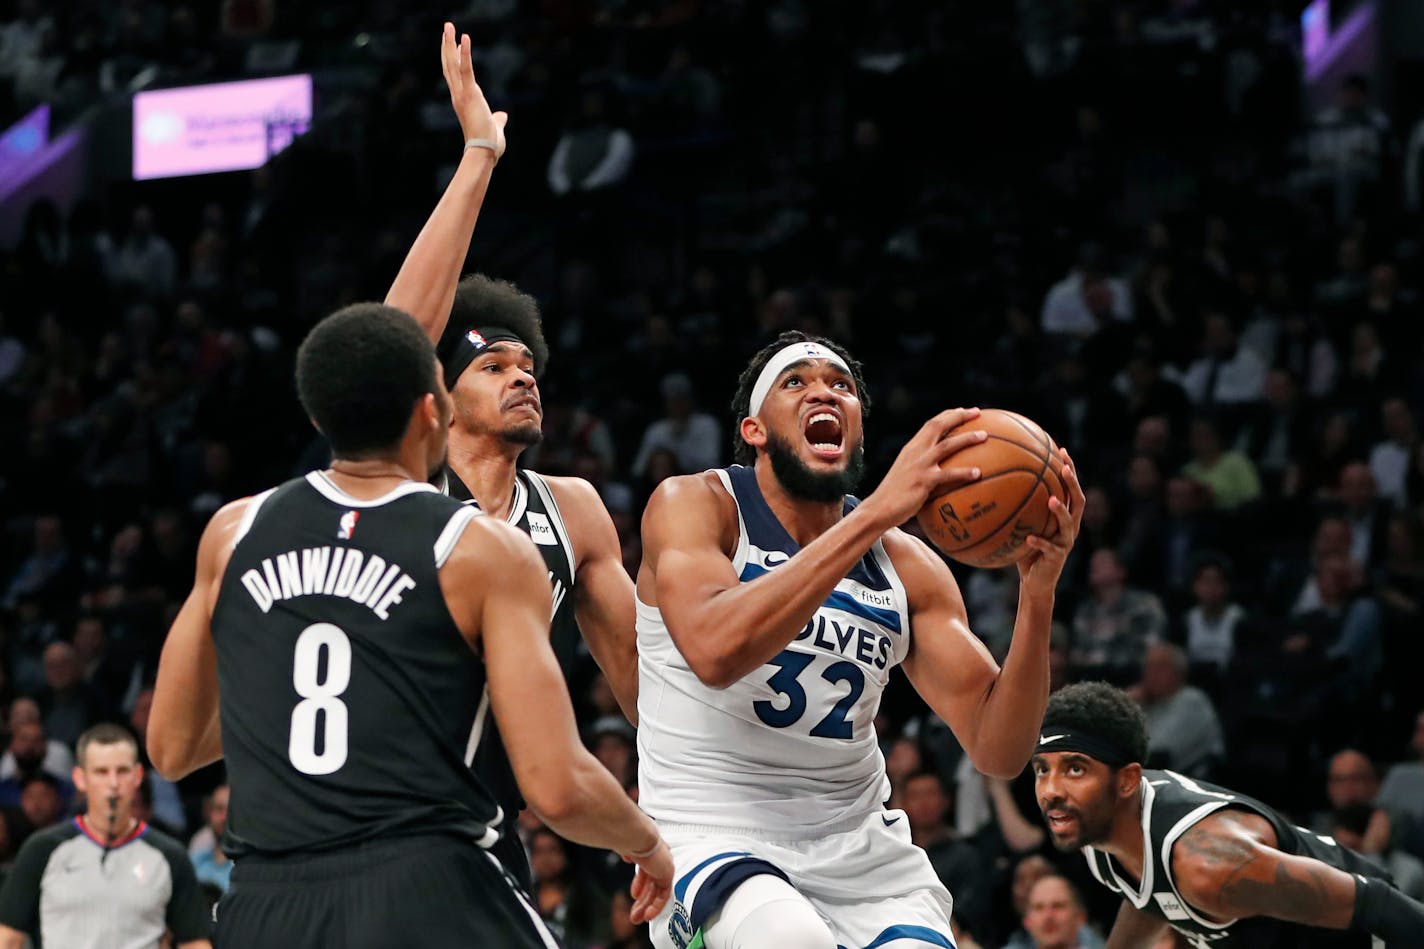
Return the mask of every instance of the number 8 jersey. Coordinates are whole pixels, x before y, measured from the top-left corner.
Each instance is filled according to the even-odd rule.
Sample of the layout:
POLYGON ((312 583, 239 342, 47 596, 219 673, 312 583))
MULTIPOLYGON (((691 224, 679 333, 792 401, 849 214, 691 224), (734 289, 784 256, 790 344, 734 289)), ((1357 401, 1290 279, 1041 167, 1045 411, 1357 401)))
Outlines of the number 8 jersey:
MULTIPOLYGON (((672 641, 659 610, 638 602, 640 806, 656 820, 686 824, 761 829, 807 836, 879 811, 890 790, 873 723, 891 668, 906 657, 909 647, 909 614, 906 593, 881 542, 877 542, 824 601, 795 640, 769 662, 725 689, 712 689, 698 679, 672 641)), ((740 530, 733 562, 742 583, 752 582, 785 562, 800 549, 774 515, 760 492, 752 467, 736 466, 716 472, 736 503, 740 530)), ((847 512, 858 502, 847 498, 847 512)))
POLYGON ((374 500, 355 500, 318 471, 256 496, 249 504, 219 590, 210 627, 217 655, 223 746, 232 794, 225 846, 233 856, 319 851, 395 834, 443 832, 491 844, 500 815, 492 796, 466 764, 488 719, 484 666, 463 637, 448 611, 436 574, 476 512, 425 484, 409 482, 374 500))

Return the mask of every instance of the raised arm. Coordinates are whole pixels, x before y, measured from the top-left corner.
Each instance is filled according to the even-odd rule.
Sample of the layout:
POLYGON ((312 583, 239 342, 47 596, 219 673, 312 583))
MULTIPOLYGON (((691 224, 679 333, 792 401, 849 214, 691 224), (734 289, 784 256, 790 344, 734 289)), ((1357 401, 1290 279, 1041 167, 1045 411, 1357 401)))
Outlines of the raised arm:
POLYGON ((625 715, 632 724, 637 725, 638 657, 636 640, 634 591, 632 581, 623 565, 621 546, 612 520, 593 486, 586 481, 575 478, 549 478, 578 560, 576 572, 575 613, 581 633, 593 657, 606 676, 625 715))
POLYGON ((161 652, 146 740, 148 753, 156 771, 169 780, 176 780, 222 757, 216 654, 211 635, 211 618, 223 572, 231 554, 234 535, 251 499, 242 499, 226 505, 213 516, 200 539, 194 585, 174 621, 161 652))
POLYGON ((550 590, 545 565, 528 537, 494 518, 475 517, 440 572, 440 583, 453 617, 472 644, 484 653, 491 707, 521 791, 535 812, 560 835, 588 846, 616 851, 639 865, 640 872, 634 884, 634 922, 655 916, 668 894, 673 873, 671 856, 655 825, 630 799, 619 782, 584 747, 579 738, 569 695, 549 640, 550 590))
POLYGON ((1159 918, 1137 909, 1129 902, 1124 899, 1106 943, 1106 949, 1151 949, 1167 928, 1167 924, 1159 918))
POLYGON ((1033 535, 1026 540, 1031 549, 1019 563, 1020 585, 1018 609, 1011 645, 1001 670, 971 631, 956 580, 943 561, 918 540, 898 532, 887 537, 887 547, 904 582, 911 606, 912 641, 903 669, 918 692, 954 732, 977 769, 987 775, 1009 779, 1022 772, 1035 747, 1048 695, 1048 649, 1057 580, 1076 536, 1082 515, 1083 493, 1065 453, 1063 475, 1070 497, 1068 508, 1053 500, 1049 504, 1058 521, 1058 529, 1051 541, 1033 535))
POLYGON ((977 471, 939 467, 953 452, 983 440, 977 431, 946 437, 947 433, 978 410, 955 409, 936 416, 905 446, 879 488, 864 502, 779 567, 750 582, 742 584, 729 555, 736 529, 735 505, 712 473, 667 479, 655 490, 643 517, 644 572, 651 575, 657 603, 677 647, 699 679, 715 689, 728 686, 770 660, 795 638, 840 580, 885 532, 912 517, 934 489, 979 477, 977 471))
POLYGON ((442 67, 465 141, 494 142, 494 148, 466 147, 452 180, 412 246, 384 301, 414 316, 431 339, 438 342, 448 320, 457 285, 494 165, 505 150, 504 128, 508 114, 491 111, 473 74, 470 37, 465 33, 456 44, 454 25, 445 23, 440 54, 442 67))
POLYGON ((1415 945, 1424 928, 1424 906, 1379 880, 1366 880, 1312 858, 1287 854, 1275 848, 1276 836, 1268 821, 1257 815, 1227 809, 1208 816, 1184 833, 1172 850, 1172 870, 1182 897, 1204 914, 1222 920, 1261 916, 1332 930, 1352 929, 1382 938, 1388 947, 1415 945))

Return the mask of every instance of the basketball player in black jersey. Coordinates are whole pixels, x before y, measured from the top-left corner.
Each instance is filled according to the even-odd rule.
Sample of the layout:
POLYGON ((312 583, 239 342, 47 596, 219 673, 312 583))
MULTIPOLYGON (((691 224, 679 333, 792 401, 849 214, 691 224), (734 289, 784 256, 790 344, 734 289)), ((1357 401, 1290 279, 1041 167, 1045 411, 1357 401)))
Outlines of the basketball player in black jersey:
POLYGON ((1223 788, 1166 771, 1143 769, 1148 741, 1143 713, 1125 693, 1102 682, 1067 686, 1049 699, 1037 751, 1032 759, 1038 801, 1056 848, 1066 851, 1082 848, 1095 879, 1125 898, 1107 944, 1110 949, 1147 949, 1171 926, 1195 949, 1298 949, 1314 947, 1380 945, 1393 949, 1424 946, 1424 907, 1395 889, 1385 870, 1331 840, 1297 826, 1263 803, 1223 788))
POLYGON ((304 408, 333 446, 332 467, 225 506, 210 522, 200 542, 196 582, 164 645, 148 734, 154 765, 172 780, 225 756, 232 794, 225 846, 235 863, 231 889, 216 911, 216 945, 239 947, 554 947, 534 910, 489 850, 502 816, 497 801, 464 759, 494 717, 505 737, 510 759, 531 806, 560 834, 588 845, 618 851, 640 867, 633 884, 635 922, 651 917, 667 898, 672 860, 654 825, 579 742, 568 696, 548 641, 549 589, 545 568, 525 535, 441 494, 427 480, 444 459, 451 410, 432 345, 409 316, 378 304, 359 304, 328 317, 310 333, 297 355, 297 385, 304 408))
MULTIPOLYGON (((504 150, 504 114, 491 111, 473 75, 467 37, 457 46, 452 25, 446 24, 441 63, 467 145, 455 175, 411 249, 385 300, 412 315, 438 345, 445 381, 454 401, 448 465, 436 482, 452 496, 522 530, 531 537, 544 560, 553 592, 551 637, 556 655, 567 676, 577 659, 580 636, 607 677, 626 717, 636 724, 637 680, 634 596, 613 522, 593 486, 581 478, 543 476, 516 465, 521 454, 542 438, 542 412, 537 381, 549 359, 536 300, 509 284, 479 275, 459 279, 492 169, 504 150)), ((471 761, 508 817, 495 851, 523 885, 529 885, 528 860, 512 824, 522 804, 496 731, 490 729, 471 761)))

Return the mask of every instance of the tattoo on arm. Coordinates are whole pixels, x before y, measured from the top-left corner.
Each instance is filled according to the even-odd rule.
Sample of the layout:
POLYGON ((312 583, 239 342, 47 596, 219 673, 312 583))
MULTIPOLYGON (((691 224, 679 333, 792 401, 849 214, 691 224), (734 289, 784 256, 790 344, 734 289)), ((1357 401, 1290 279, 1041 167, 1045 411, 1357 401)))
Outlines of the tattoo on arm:
POLYGON ((1309 857, 1289 855, 1262 842, 1244 820, 1229 812, 1218 814, 1185 832, 1178 842, 1173 865, 1180 859, 1186 872, 1177 874, 1191 881, 1192 903, 1211 915, 1232 918, 1262 916, 1334 929, 1347 928, 1353 909, 1355 884, 1349 874, 1309 857))

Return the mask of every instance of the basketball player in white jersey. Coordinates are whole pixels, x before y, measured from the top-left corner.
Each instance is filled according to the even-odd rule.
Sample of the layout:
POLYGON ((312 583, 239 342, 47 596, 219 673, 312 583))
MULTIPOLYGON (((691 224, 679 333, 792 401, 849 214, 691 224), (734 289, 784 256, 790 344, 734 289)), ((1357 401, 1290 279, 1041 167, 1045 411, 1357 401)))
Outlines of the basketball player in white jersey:
POLYGON ((861 504, 848 497, 863 467, 862 412, 865 396, 857 363, 833 343, 790 332, 752 358, 735 398, 738 466, 667 480, 655 491, 643 518, 644 561, 638 579, 640 801, 672 845, 677 872, 673 898, 651 928, 661 949, 881 949, 952 945, 951 900, 922 851, 912 845, 903 812, 883 809, 889 787, 872 722, 891 668, 901 664, 921 696, 949 725, 980 772, 1007 778, 1019 774, 1033 753, 1048 694, 1048 644, 1056 583, 1079 528, 1084 498, 1065 451, 1061 464, 1070 504, 1050 503, 1059 527, 1053 540, 1029 537, 1030 551, 1020 563, 1020 599, 1012 645, 1001 670, 968 628, 963 600, 946 564, 920 541, 898 530, 937 491, 980 475, 953 465, 954 452, 983 440, 984 432, 946 434, 979 410, 955 409, 932 418, 904 448, 877 490, 861 504))

